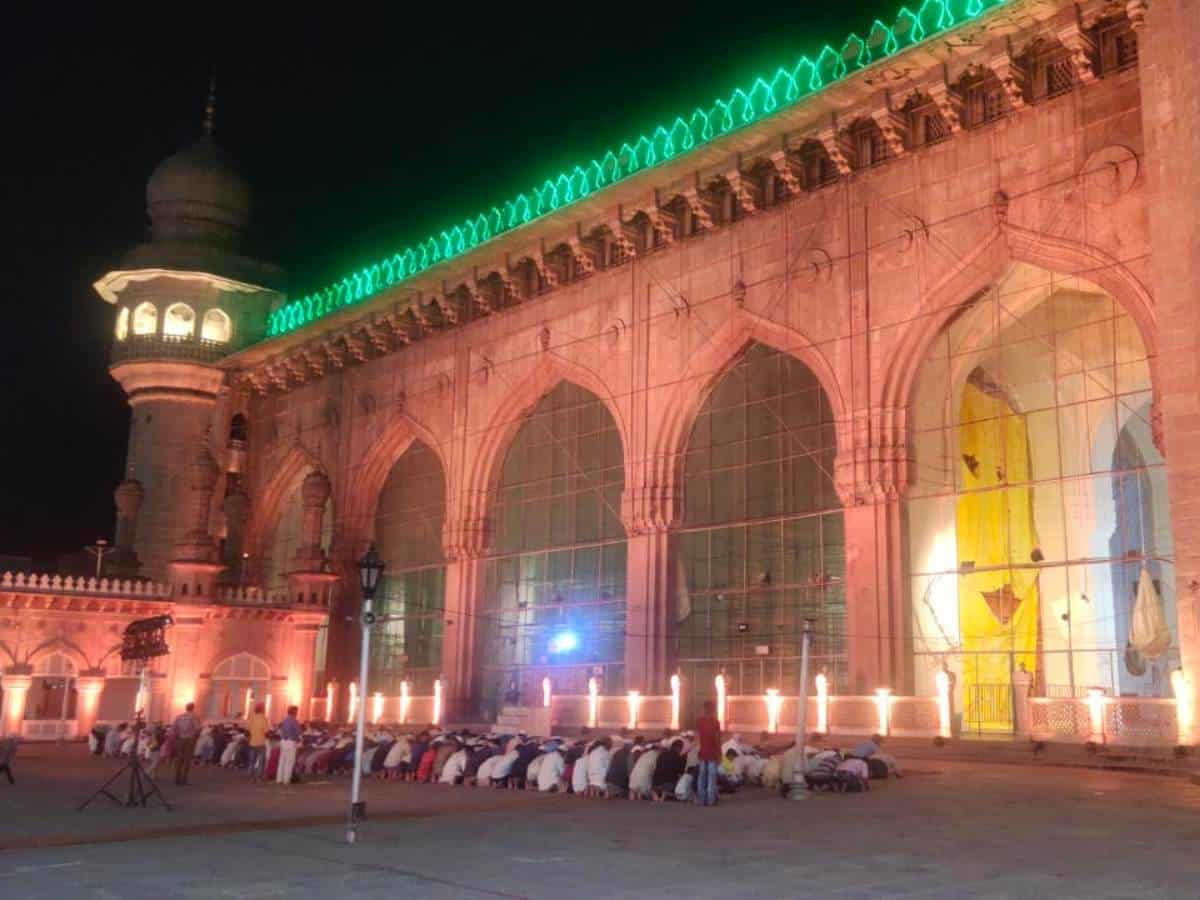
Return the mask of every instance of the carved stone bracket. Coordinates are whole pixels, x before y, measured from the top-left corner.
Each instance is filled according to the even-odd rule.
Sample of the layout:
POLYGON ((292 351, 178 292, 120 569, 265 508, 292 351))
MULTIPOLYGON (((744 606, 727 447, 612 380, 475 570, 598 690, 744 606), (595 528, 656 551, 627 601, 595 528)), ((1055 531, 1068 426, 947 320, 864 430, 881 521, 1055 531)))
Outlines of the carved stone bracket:
POLYGON ((614 242, 624 256, 632 258, 637 256, 636 230, 632 225, 625 223, 618 213, 609 223, 614 242))
POLYGON ((1021 110, 1026 106, 1025 95, 1027 84, 1027 75, 1025 71, 1016 61, 1009 52, 1005 51, 994 56, 990 62, 989 66, 996 75, 1004 90, 1011 110, 1021 110))
POLYGON ((687 203, 697 228, 701 230, 707 230, 714 227, 713 211, 707 199, 705 199, 698 188, 693 187, 683 191, 682 195, 687 203))
POLYGON ((443 532, 443 550, 447 561, 459 561, 477 558, 485 553, 490 524, 485 516, 470 512, 462 516, 446 516, 443 532))
POLYGON ((1127 0, 1125 6, 1126 14, 1129 20, 1131 28, 1135 31, 1139 30, 1145 25, 1146 17, 1148 10, 1148 0, 1127 0))
POLYGON ((871 111, 871 116, 877 125, 888 147, 889 155, 893 158, 899 158, 907 152, 907 142, 909 134, 909 124, 908 119, 904 114, 884 105, 871 111))
POLYGON ((1091 36, 1077 23, 1072 23, 1058 30, 1058 39, 1068 51, 1076 76, 1081 84, 1092 84, 1096 79, 1096 58, 1097 48, 1091 36))
POLYGON ((943 80, 937 80, 927 84, 927 91, 931 99, 937 107, 950 132, 956 134, 962 131, 962 121, 965 105, 961 96, 943 80))
POLYGON ((761 189, 756 181, 739 170, 735 169, 726 173, 726 179, 734 196, 744 213, 751 214, 756 213, 762 204, 761 189))
POLYGON ((853 149, 843 132, 838 131, 834 125, 821 130, 817 135, 817 140, 823 145, 830 160, 834 165, 840 175, 849 175, 853 170, 853 149))
POLYGON ((669 245, 675 242, 676 229, 678 222, 673 214, 657 206, 651 206, 641 209, 646 215, 653 229, 658 240, 665 245, 669 245))
POLYGON ((573 258, 578 276, 584 276, 592 274, 597 268, 597 255, 594 249, 585 245, 584 240, 577 235, 569 238, 567 243, 573 258))
POLYGON ((783 149, 770 154, 770 160, 779 183, 787 195, 794 196, 802 192, 801 172, 788 153, 783 149))

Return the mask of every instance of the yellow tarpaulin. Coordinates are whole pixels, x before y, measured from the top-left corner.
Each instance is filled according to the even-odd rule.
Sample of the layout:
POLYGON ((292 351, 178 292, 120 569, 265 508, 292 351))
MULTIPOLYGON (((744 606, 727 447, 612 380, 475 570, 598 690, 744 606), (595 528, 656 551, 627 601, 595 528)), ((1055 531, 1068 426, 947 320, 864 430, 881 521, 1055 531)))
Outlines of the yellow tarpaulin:
POLYGON ((1033 513, 1027 426, 1024 416, 1016 413, 1001 391, 977 369, 964 388, 959 429, 963 491, 958 497, 956 509, 957 545, 960 569, 959 596, 963 667, 964 707, 968 726, 990 730, 1008 729, 1012 726, 1011 675, 1023 662, 1030 673, 1035 673, 1039 613, 1037 571, 1030 566, 1032 552, 1038 545, 1033 513))

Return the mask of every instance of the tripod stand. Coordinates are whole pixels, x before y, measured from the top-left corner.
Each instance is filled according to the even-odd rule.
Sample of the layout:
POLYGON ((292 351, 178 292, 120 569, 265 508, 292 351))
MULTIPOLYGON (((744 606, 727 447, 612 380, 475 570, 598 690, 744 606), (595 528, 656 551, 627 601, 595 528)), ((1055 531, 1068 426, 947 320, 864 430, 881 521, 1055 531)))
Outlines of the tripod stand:
MULTIPOLYGON (((134 726, 133 750, 127 763, 110 778, 93 794, 78 807, 76 811, 81 811, 100 795, 106 796, 117 805, 131 808, 136 806, 147 807, 149 799, 156 797, 159 803, 170 812, 171 807, 158 787, 142 767, 139 754, 140 736, 145 724, 142 713, 138 711, 134 726), (108 788, 116 782, 128 772, 129 781, 125 799, 121 799, 108 788)), ((143 684, 146 679, 143 673, 143 684)))

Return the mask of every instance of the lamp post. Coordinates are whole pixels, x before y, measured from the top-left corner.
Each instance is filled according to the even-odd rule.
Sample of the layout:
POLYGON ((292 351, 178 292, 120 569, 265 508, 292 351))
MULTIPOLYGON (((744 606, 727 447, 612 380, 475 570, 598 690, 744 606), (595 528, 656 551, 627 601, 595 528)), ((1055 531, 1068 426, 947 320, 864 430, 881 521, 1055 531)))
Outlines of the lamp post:
POLYGON ((96 561, 96 579, 99 580, 102 574, 102 565, 104 557, 117 548, 110 548, 106 539, 100 538, 93 545, 89 545, 84 548, 87 552, 95 557, 96 561))
MULTIPOLYGON (((370 630, 376 619, 372 606, 373 597, 385 565, 372 543, 364 556, 358 564, 360 586, 363 598, 361 617, 362 640, 361 645, 359 689, 360 697, 366 698, 369 654, 370 630)), ((358 702, 357 709, 355 755, 350 808, 346 836, 347 843, 352 844, 356 842, 358 822, 365 817, 365 802, 360 800, 360 793, 365 722, 365 702, 358 702)))

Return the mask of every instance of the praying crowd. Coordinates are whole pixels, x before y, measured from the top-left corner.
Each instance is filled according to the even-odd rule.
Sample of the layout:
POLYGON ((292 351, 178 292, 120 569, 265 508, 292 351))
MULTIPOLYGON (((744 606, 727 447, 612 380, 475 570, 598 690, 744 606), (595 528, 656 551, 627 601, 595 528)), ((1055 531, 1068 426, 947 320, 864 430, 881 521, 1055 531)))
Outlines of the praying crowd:
MULTIPOLYGON (((630 734, 628 729, 609 735, 595 735, 587 729, 577 738, 455 731, 412 730, 376 726, 364 739, 362 774, 382 780, 561 793, 615 799, 717 803, 717 797, 755 784, 787 795, 799 774, 809 789, 857 792, 869 789, 869 780, 902 775, 897 759, 881 750, 883 738, 876 736, 847 751, 806 745, 804 769, 798 774, 796 744, 764 733, 754 745, 736 733, 724 740, 710 703, 694 729, 655 738, 630 734)), ((190 708, 170 726, 143 727, 139 735, 131 724, 92 731, 91 752, 117 758, 138 752, 151 776, 162 763, 174 764, 177 784, 185 784, 192 763, 245 770, 250 777, 283 784, 352 772, 355 760, 354 729, 315 722, 301 727, 293 707, 282 721, 270 727, 260 705, 249 718, 201 725, 190 708)))

